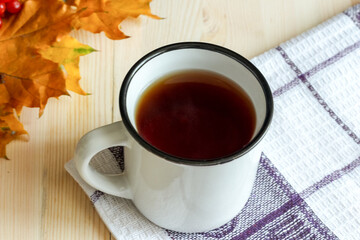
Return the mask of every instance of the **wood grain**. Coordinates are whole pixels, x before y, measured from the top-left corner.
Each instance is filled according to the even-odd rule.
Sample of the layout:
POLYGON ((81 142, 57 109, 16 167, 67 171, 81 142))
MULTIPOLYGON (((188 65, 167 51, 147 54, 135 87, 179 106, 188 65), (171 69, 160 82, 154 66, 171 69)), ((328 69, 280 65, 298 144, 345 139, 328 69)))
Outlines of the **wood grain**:
POLYGON ((218 44, 229 48, 249 58, 253 57, 311 28, 351 6, 360 2, 360 0, 233 0, 222 1, 216 0, 154 0, 151 6, 154 12, 165 19, 159 21, 144 17, 126 20, 121 27, 131 38, 119 41, 112 41, 105 38, 103 34, 92 34, 81 31, 73 34, 79 40, 100 51, 81 58, 80 69, 83 78, 81 84, 86 91, 93 94, 85 97, 74 95, 50 101, 43 116, 39 119, 37 109, 24 109, 21 119, 30 134, 30 142, 15 141, 8 146, 10 161, 0 160, 0 239, 111 239, 111 235, 97 214, 89 200, 77 184, 65 171, 64 164, 72 157, 76 143, 82 135, 92 129, 120 119, 118 107, 118 94, 122 80, 132 64, 149 51, 166 44, 182 41, 202 41, 218 44))

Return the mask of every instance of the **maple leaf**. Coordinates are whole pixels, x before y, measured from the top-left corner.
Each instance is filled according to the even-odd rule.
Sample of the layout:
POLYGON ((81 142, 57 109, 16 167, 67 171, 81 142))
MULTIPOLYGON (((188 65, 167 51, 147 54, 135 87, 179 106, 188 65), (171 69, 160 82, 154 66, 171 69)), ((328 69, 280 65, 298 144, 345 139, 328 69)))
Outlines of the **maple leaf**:
MULTIPOLYGON (((6 159, 7 159, 6 154, 6 148, 5 150, 6 144, 7 144, 16 138, 22 135, 28 133, 24 130, 23 126, 16 117, 13 112, 13 108, 7 105, 0 105, 0 137, 1 141, 0 148, 0 156, 5 158, 6 159)), ((1 89, 0 92, 1 94, 1 89)))
POLYGON ((59 0, 24 0, 21 12, 2 19, 4 24, 0 30, 0 48, 2 52, 0 56, 0 158, 6 156, 5 147, 9 142, 26 133, 18 117, 23 107, 34 107, 39 108, 39 115, 41 116, 49 98, 53 97, 57 98, 62 95, 68 95, 68 90, 81 94, 86 94, 79 85, 80 76, 79 65, 79 57, 95 51, 90 47, 80 43, 68 35, 73 29, 84 29, 96 33, 104 31, 110 39, 122 39, 127 36, 119 30, 119 23, 127 17, 136 17, 142 14, 155 18, 159 18, 150 12, 149 0, 69 0, 65 1, 59 0))
POLYGON ((60 68, 58 64, 43 58, 36 50, 54 43, 58 39, 68 34, 71 30, 70 23, 76 15, 74 10, 70 6, 64 5, 61 1, 55 0, 39 1, 41 0, 29 0, 24 3, 23 10, 17 15, 13 15, 9 18, 4 20, 4 24, 0 31, 0 49, 2 49, 2 53, 0 57, 0 74, 1 80, 0 84, 4 84, 10 97, 9 105, 20 113, 22 106, 33 107, 40 107, 40 116, 47 102, 48 98, 68 94, 66 90, 64 73, 60 68))
POLYGON ((79 84, 80 77, 79 64, 79 57, 88 54, 96 50, 84 44, 82 44, 75 39, 69 36, 65 36, 60 42, 57 42, 50 46, 39 51, 43 58, 50 60, 54 62, 62 65, 66 71, 66 89, 75 92, 79 94, 86 95, 86 94, 82 89, 79 84))
POLYGON ((88 0, 80 0, 71 2, 81 9, 86 9, 90 11, 88 12, 85 10, 83 15, 79 15, 79 17, 73 20, 72 25, 75 29, 81 28, 91 32, 96 33, 104 32, 108 38, 115 40, 122 39, 128 37, 119 29, 119 25, 122 21, 128 17, 137 17, 140 15, 146 15, 153 18, 157 19, 161 19, 161 18, 151 13, 150 7, 149 5, 151 1, 149 0, 100 0, 90 1, 91 5, 88 0))

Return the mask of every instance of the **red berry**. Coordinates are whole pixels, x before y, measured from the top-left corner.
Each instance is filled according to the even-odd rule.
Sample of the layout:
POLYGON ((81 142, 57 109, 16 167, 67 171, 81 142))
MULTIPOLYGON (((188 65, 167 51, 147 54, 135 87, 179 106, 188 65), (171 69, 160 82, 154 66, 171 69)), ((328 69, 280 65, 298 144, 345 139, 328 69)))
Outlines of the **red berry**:
POLYGON ((5 3, 0 3, 0 17, 1 15, 2 17, 5 12, 6 8, 5 3))
POLYGON ((0 0, 1 3, 4 3, 12 1, 13 0, 0 0))
POLYGON ((6 8, 9 13, 14 13, 12 14, 18 13, 21 9, 21 4, 18 0, 15 0, 11 1, 7 3, 6 4, 6 8))

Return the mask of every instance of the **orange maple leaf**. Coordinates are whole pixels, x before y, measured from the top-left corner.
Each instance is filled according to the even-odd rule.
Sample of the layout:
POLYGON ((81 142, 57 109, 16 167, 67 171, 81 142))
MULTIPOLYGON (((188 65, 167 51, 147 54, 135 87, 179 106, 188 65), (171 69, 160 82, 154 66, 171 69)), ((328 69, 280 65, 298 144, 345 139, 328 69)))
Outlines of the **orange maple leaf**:
POLYGON ((127 37, 119 28, 119 24, 128 17, 137 17, 140 15, 146 15, 156 19, 160 19, 159 17, 151 13, 149 3, 150 5, 151 0, 96 0, 92 1, 82 0, 76 0, 72 2, 80 9, 85 9, 85 11, 72 21, 72 25, 76 30, 81 28, 91 32, 96 33, 104 32, 108 38, 115 40, 123 39, 127 37))
POLYGON ((1 141, 0 146, 0 156, 5 158, 6 159, 7 159, 6 154, 6 148, 5 150, 6 145, 14 139, 17 138, 22 135, 28 133, 24 130, 23 126, 18 119, 14 114, 14 112, 13 108, 5 104, 5 105, 1 104, 3 105, 0 105, 0 137, 1 141))
POLYGON ((151 13, 148 0, 70 0, 66 1, 58 0, 25 0, 20 13, 3 19, 3 25, 0 31, 0 48, 2 52, 0 56, 0 157, 6 157, 5 146, 14 139, 26 133, 18 117, 23 107, 37 107, 41 116, 49 98, 68 94, 67 90, 73 91, 80 94, 86 94, 80 87, 79 57, 90 53, 95 50, 68 36, 72 29, 84 29, 96 33, 104 31, 110 39, 121 39, 127 37, 119 29, 118 24, 128 16, 136 17, 142 14, 155 18, 159 18, 151 13))

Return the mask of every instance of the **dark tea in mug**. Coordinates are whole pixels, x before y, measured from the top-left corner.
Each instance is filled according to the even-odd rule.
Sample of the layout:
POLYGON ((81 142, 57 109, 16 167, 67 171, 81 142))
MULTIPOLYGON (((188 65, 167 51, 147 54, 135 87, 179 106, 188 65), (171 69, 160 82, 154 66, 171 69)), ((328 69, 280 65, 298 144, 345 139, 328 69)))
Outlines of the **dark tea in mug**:
POLYGON ((240 150, 249 143, 255 131, 256 121, 255 108, 250 98, 242 88, 226 77, 213 72, 201 70, 187 70, 166 75, 149 86, 143 93, 138 101, 135 118, 138 134, 151 145, 168 154, 182 158, 198 160, 208 160, 228 156, 240 150))

